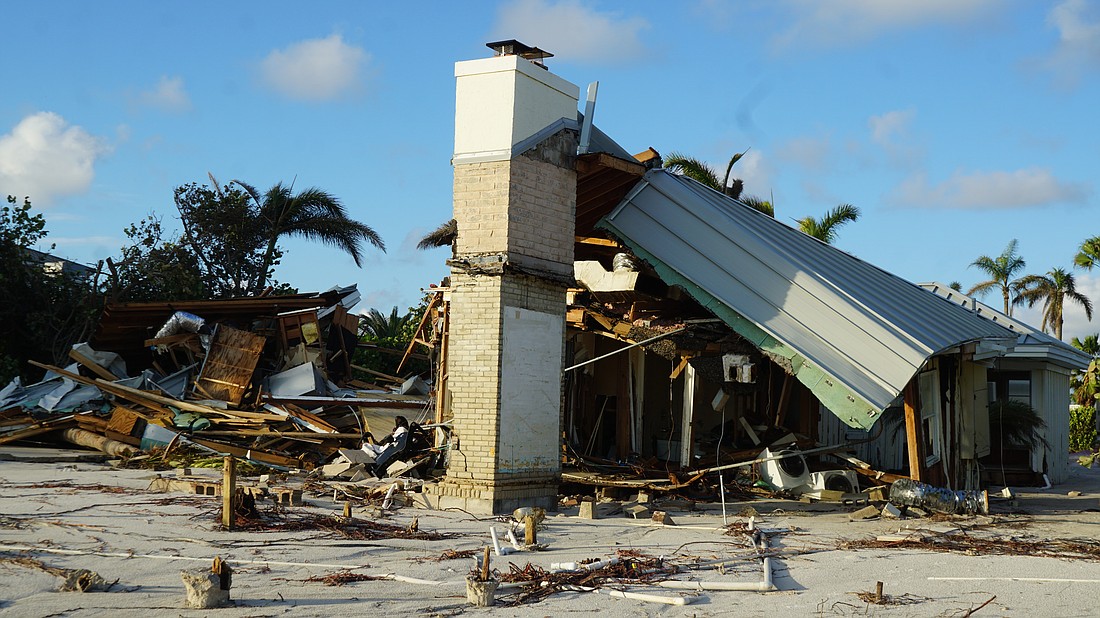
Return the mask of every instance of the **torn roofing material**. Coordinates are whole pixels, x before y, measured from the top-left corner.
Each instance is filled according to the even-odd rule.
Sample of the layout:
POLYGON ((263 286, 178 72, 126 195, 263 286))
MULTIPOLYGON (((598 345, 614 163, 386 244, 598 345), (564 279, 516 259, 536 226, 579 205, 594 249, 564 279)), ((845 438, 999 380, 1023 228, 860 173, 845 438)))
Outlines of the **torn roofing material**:
POLYGON ((924 288, 986 319, 1001 325, 1017 334, 1018 338, 1014 349, 1005 356, 1009 358, 1042 359, 1055 365, 1071 369, 1085 369, 1092 359, 1091 355, 1068 344, 1038 329, 1034 328, 942 283, 929 282, 919 284, 924 288))
POLYGON ((964 343, 985 341, 1010 348, 1017 335, 926 290, 807 235, 692 180, 661 170, 651 170, 615 209, 598 224, 650 263, 666 283, 680 287, 803 382, 828 409, 852 427, 869 428, 930 357, 964 343))

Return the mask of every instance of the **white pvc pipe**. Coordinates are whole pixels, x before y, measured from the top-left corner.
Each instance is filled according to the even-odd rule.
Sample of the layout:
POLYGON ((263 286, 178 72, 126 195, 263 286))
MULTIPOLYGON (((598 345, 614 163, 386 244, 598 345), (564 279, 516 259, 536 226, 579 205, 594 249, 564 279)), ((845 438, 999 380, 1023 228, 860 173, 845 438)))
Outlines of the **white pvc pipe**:
POLYGON ((754 582, 700 582, 667 580, 655 583, 656 586, 664 588, 700 591, 748 591, 767 592, 774 591, 775 587, 771 583, 766 581, 754 582))
POLYGON ((389 509, 392 504, 392 499, 396 489, 399 485, 395 482, 389 489, 386 494, 384 500, 382 504, 382 509, 385 510, 389 509))
POLYGON ((519 551, 523 548, 521 548, 513 530, 509 525, 508 532, 508 538, 511 543, 513 548, 517 551, 519 551))
POLYGON ((604 592, 610 596, 620 598, 647 601, 682 606, 698 601, 702 597, 670 597, 624 591, 616 590, 604 590, 593 587, 576 585, 564 585, 560 588, 564 590, 580 592, 604 592))
POLYGON ((497 556, 505 556, 514 551, 512 548, 501 545, 495 526, 490 526, 490 533, 495 552, 497 556))
POLYGON ((614 590, 604 591, 612 597, 636 600, 682 606, 693 603, 702 597, 686 597, 680 596, 674 597, 670 597, 639 593, 614 590))

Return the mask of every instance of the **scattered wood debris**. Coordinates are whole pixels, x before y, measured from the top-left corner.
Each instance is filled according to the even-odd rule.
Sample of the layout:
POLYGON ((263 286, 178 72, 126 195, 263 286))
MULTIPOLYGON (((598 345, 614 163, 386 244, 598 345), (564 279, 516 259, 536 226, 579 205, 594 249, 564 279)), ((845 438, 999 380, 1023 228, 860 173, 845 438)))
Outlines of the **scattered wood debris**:
POLYGON ((433 399, 420 376, 381 376, 351 365, 352 354, 358 346, 358 317, 347 310, 360 300, 354 285, 323 293, 172 303, 133 303, 107 306, 89 342, 75 344, 68 355, 73 364, 64 367, 33 361, 29 364, 46 372, 41 382, 25 386, 18 378, 0 389, 0 445, 17 442, 74 444, 106 453, 129 467, 161 470, 182 467, 220 467, 223 455, 239 458, 245 475, 274 470, 313 470, 341 456, 340 451, 357 451, 374 430, 380 438, 391 429, 397 415, 408 415, 411 436, 400 447, 370 459, 363 475, 382 477, 393 470, 391 463, 401 460, 407 465, 393 474, 414 475, 433 470, 442 449, 435 448, 436 437, 421 425, 434 426, 433 399))
MULTIPOLYGON (((323 536, 353 540, 372 540, 398 538, 434 541, 462 537, 458 533, 426 531, 418 527, 397 525, 374 520, 368 520, 330 515, 306 514, 291 512, 276 505, 261 510, 254 502, 250 505, 238 508, 234 530, 253 532, 319 532, 323 536)), ((220 507, 216 512, 217 520, 221 520, 220 507)))
POLYGON ((388 579, 384 577, 346 571, 341 571, 321 576, 315 576, 307 578, 301 581, 307 582, 322 583, 327 586, 342 586, 351 583, 366 581, 375 581, 388 579))
POLYGON ((649 583, 665 579, 677 568, 666 564, 662 558, 649 556, 637 550, 619 550, 615 558, 605 561, 578 562, 578 569, 550 571, 529 563, 521 567, 511 562, 508 573, 500 574, 499 579, 503 582, 524 584, 511 600, 505 602, 508 607, 538 602, 560 591, 597 588, 608 585, 639 584, 649 583))
POLYGON ((841 541, 836 547, 848 550, 871 549, 912 549, 973 555, 1023 555, 1073 560, 1100 561, 1100 542, 1095 541, 1060 539, 1026 540, 1015 537, 994 536, 982 537, 960 532, 958 533, 913 533, 902 538, 850 540, 841 541))

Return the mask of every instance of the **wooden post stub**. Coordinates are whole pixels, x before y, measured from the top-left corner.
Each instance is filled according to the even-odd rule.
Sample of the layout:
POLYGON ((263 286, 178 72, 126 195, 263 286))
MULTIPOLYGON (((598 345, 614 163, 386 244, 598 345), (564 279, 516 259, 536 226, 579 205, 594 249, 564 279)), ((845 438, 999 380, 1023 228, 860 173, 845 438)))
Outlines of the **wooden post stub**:
POLYGON ((231 455, 224 458, 222 493, 222 523, 225 528, 231 530, 235 526, 236 518, 235 507, 236 485, 236 458, 231 455))
POLYGON ((525 544, 529 546, 537 543, 536 521, 534 516, 529 515, 524 518, 525 528, 525 544))

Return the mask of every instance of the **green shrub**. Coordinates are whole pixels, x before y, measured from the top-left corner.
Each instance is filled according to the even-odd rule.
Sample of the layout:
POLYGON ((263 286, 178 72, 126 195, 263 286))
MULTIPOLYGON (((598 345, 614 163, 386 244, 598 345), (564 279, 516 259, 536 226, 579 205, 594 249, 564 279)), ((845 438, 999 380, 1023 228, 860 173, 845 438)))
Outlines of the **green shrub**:
POLYGON ((1091 450, 1097 438, 1095 407, 1087 406, 1082 406, 1070 410, 1070 422, 1069 445, 1070 452, 1078 452, 1091 450))

